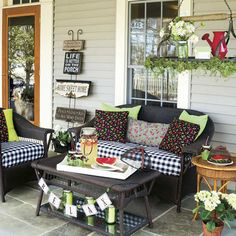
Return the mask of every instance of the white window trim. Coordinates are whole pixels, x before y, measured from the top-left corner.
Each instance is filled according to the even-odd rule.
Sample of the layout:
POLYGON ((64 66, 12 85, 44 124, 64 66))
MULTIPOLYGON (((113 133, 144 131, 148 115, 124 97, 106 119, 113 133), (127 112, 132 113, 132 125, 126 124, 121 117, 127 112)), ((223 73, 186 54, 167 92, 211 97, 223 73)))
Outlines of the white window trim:
MULTIPOLYGON (((134 0, 117 0, 116 3, 116 42, 115 75, 115 105, 125 104, 127 100, 127 41, 128 25, 127 21, 128 15, 128 2, 132 1, 134 0)), ((177 108, 190 108, 190 98, 191 72, 185 72, 180 74, 178 78, 178 93, 177 108)), ((180 9, 180 15, 183 16, 187 15, 191 15, 193 11, 193 0, 185 0, 182 5, 180 9)))
MULTIPOLYGON (((41 0, 40 3, 29 4, 15 5, 8 7, 23 7, 31 5, 41 5, 40 36, 40 126, 50 128, 52 127, 52 89, 53 67, 53 0, 41 0)), ((3 1, 0 1, 0 24, 2 27, 2 8, 8 8, 3 6, 3 1)), ((2 108, 2 81, 0 84, 0 105, 2 108)), ((2 75, 2 60, 0 60, 0 75, 2 75)), ((0 58, 2 58, 2 43, 0 45, 0 58)), ((2 42, 2 31, 0 31, 0 41, 2 42)))
POLYGON ((52 127, 52 115, 53 117, 52 108, 52 92, 53 86, 52 88, 53 74, 53 0, 40 0, 41 10, 40 36, 40 126, 50 128, 52 127))

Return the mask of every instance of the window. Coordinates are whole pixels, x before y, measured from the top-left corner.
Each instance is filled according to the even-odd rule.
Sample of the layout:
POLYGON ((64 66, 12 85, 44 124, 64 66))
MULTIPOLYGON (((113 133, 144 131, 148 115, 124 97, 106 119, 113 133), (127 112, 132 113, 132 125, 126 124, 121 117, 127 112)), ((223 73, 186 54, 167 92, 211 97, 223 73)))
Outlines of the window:
POLYGON ((13 0, 13 5, 19 4, 23 4, 32 3, 39 2, 39 0, 13 0))
MULTIPOLYGON (((158 55, 158 45, 160 41, 160 37, 159 35, 160 29, 172 19, 178 15, 178 1, 167 1, 129 2, 129 29, 128 34, 129 38, 128 55, 128 102, 134 104, 141 104, 176 107, 177 105, 177 75, 167 70, 164 77, 156 77, 152 72, 148 72, 144 67, 144 63, 147 56, 152 55, 158 55)), ((162 48, 161 53, 171 53, 170 49, 174 49, 167 45, 162 48)))

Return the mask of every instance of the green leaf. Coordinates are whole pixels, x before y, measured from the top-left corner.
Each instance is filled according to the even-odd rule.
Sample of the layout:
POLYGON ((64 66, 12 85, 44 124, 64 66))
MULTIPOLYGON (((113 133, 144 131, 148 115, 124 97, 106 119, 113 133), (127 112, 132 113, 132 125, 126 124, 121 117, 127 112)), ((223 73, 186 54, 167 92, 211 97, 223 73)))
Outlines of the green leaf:
POLYGON ((216 227, 215 222, 211 220, 212 221, 207 222, 206 227, 209 232, 210 232, 214 231, 215 227, 216 227))
POLYGON ((216 211, 219 212, 223 212, 225 209, 225 207, 223 203, 221 203, 216 207, 216 211))
POLYGON ((198 206, 192 210, 193 214, 197 213, 199 210, 201 206, 198 206))
POLYGON ((206 220, 210 219, 211 212, 207 211, 208 210, 203 210, 200 214, 200 216, 203 221, 206 220))
POLYGON ((224 224, 226 224, 229 228, 230 230, 231 228, 231 227, 229 223, 227 222, 229 221, 224 220, 224 224))

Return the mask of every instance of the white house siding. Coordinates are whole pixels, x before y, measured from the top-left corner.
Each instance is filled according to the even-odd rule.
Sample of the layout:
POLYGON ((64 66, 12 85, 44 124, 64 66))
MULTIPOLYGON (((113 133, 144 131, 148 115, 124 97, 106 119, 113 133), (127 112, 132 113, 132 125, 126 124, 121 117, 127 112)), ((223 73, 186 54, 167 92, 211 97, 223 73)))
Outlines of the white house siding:
MULTIPOLYGON (((83 29, 83 34, 79 36, 81 39, 85 40, 85 48, 83 51, 83 56, 82 73, 76 77, 73 74, 73 79, 88 81, 92 81, 92 85, 89 97, 77 98, 75 108, 80 109, 86 109, 88 112, 88 119, 93 116, 96 108, 99 108, 101 102, 114 103, 115 51, 115 22, 116 0, 103 0, 99 1, 95 0, 55 0, 54 17, 54 85, 57 78, 58 79, 71 79, 70 75, 66 74, 63 74, 63 67, 65 51, 62 50, 63 45, 63 41, 72 38, 67 34, 69 29, 75 31, 75 40, 77 29, 83 29)), ((54 117, 53 124, 58 124, 67 128, 67 123, 59 120, 55 120, 55 112, 57 107, 69 107, 69 99, 53 93, 54 94, 53 111, 54 117)))
MULTIPOLYGON (((210 76, 203 72, 193 73, 191 87, 191 109, 194 109, 202 111, 208 114, 213 120, 215 124, 215 134, 213 138, 213 146, 220 145, 225 145, 231 152, 236 153, 236 74, 226 81, 219 77, 210 76)), ((222 0, 194 0, 194 15, 217 13, 228 13, 227 7, 222 0)), ((219 21, 205 22, 206 26, 198 31, 198 35, 201 36, 207 32, 226 30, 228 29, 228 19, 223 21, 219 21)), ((227 56, 236 56, 236 41, 231 34, 231 39, 228 47, 229 47, 227 56)), ((228 0, 228 2, 234 12, 236 12, 236 0, 228 0)), ((208 43, 201 41, 199 45, 205 45, 208 43)), ((236 27, 236 21, 234 18, 234 23, 236 27)), ((211 39, 213 37, 211 33, 211 39)))

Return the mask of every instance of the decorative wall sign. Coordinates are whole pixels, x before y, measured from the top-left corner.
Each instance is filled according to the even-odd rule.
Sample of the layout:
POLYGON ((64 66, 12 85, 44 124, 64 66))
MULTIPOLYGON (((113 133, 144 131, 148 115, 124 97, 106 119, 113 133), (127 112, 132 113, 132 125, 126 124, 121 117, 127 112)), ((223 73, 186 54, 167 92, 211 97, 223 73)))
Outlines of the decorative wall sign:
POLYGON ((76 51, 80 51, 84 49, 84 46, 85 40, 64 40, 63 45, 63 50, 66 51, 74 50, 76 51))
POLYGON ((65 108, 61 107, 57 107, 56 111, 55 118, 59 120, 63 120, 69 122, 74 122, 83 123, 85 122, 86 114, 86 110, 80 109, 65 108))
POLYGON ((76 98, 86 96, 88 96, 90 87, 91 81, 86 81, 70 80, 72 81, 66 80, 57 80, 56 83, 55 92, 60 95, 68 97, 76 98))
POLYGON ((63 73, 66 74, 80 74, 81 72, 82 60, 82 56, 83 56, 82 52, 67 52, 65 53, 64 66, 63 73))

